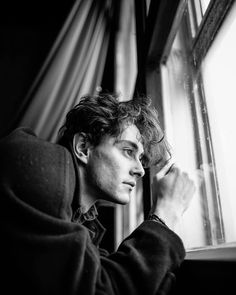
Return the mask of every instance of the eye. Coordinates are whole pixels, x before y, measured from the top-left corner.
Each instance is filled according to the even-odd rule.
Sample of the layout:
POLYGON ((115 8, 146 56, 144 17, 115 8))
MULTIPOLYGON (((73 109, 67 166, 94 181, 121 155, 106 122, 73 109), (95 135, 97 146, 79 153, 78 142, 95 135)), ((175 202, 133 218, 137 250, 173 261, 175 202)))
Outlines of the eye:
POLYGON ((123 150, 125 154, 126 155, 130 157, 133 157, 134 155, 134 151, 132 149, 128 148, 124 148, 123 150))

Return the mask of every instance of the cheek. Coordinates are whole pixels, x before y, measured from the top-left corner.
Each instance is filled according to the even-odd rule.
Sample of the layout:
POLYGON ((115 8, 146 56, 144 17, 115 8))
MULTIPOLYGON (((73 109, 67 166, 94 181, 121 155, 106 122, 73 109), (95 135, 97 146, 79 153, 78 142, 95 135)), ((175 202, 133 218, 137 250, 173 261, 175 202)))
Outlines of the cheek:
POLYGON ((97 185, 101 187, 101 186, 105 186, 108 188, 112 189, 115 183, 119 182, 119 180, 121 176, 121 168, 119 164, 114 161, 114 156, 112 159, 111 155, 104 155, 97 154, 99 155, 96 155, 92 158, 90 163, 92 163, 88 166, 89 176, 90 180, 94 182, 97 185))
POLYGON ((103 161, 99 167, 98 172, 99 176, 103 183, 106 183, 107 185, 112 187, 114 183, 119 182, 119 180, 121 176, 121 171, 120 166, 113 161, 110 161, 110 159, 107 159, 103 161))

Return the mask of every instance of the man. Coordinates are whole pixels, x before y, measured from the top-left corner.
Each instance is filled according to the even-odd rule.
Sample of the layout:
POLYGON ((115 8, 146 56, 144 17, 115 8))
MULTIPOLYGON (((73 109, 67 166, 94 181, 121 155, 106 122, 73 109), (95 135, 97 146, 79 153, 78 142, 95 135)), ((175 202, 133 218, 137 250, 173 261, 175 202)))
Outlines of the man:
POLYGON ((6 289, 5 294, 74 294, 136 294, 167 294, 174 279, 174 273, 184 258, 185 252, 182 242, 173 230, 179 219, 188 206, 194 192, 194 185, 187 175, 175 167, 171 167, 167 175, 160 179, 155 178, 154 185, 153 205, 148 218, 128 237, 122 242, 116 252, 109 254, 98 247, 105 230, 97 219, 96 202, 101 199, 120 204, 127 204, 138 179, 144 175, 144 167, 164 162, 167 146, 157 119, 157 113, 150 105, 148 100, 134 100, 120 103, 113 95, 85 96, 68 114, 65 123, 61 129, 58 144, 50 143, 36 137, 32 131, 26 128, 20 128, 14 131, 0 143, 0 190, 2 214, 0 218, 1 242, 1 266, 4 271, 1 277, 1 286, 6 289))

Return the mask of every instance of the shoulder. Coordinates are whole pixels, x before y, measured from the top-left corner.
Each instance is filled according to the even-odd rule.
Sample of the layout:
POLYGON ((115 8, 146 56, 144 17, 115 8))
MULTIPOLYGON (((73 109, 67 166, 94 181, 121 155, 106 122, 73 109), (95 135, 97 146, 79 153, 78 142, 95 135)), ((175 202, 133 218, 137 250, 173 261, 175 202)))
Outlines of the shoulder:
POLYGON ((69 151, 65 148, 58 144, 53 143, 41 138, 36 135, 32 129, 25 127, 19 127, 13 131, 5 137, 0 139, 0 152, 3 157, 6 157, 6 155, 12 156, 22 154, 29 156, 27 157, 34 156, 40 157, 39 156, 44 154, 50 157, 51 152, 56 158, 58 155, 64 157, 64 153, 68 158, 69 151))
POLYGON ((14 130, 6 136, 0 139, 0 151, 3 152, 3 151, 9 154, 17 149, 23 149, 34 143, 35 143, 39 144, 40 140, 36 135, 30 128, 24 127, 20 127, 14 130))
POLYGON ((1 164, 0 171, 0 183, 4 183, 4 186, 10 187, 20 199, 33 206, 41 210, 57 216, 61 215, 60 210, 65 210, 65 208, 71 200, 73 195, 75 184, 75 176, 73 160, 69 151, 64 147, 54 143, 49 142, 36 136, 30 128, 18 128, 13 131, 6 137, 0 140, 0 160, 1 164))
POLYGON ((0 154, 1 162, 6 165, 12 169, 13 164, 15 168, 19 168, 24 171, 26 168, 29 172, 33 167, 38 168, 37 165, 41 165, 42 167, 45 165, 61 165, 65 160, 65 158, 69 157, 69 152, 63 147, 57 144, 52 143, 38 137, 36 135, 30 128, 21 127, 12 131, 9 135, 5 137, 0 140, 0 154))
POLYGON ((0 146, 2 146, 4 144, 9 143, 13 141, 19 140, 20 138, 31 137, 36 137, 36 135, 33 131, 33 130, 27 127, 18 127, 12 131, 6 136, 2 137, 0 140, 0 146))

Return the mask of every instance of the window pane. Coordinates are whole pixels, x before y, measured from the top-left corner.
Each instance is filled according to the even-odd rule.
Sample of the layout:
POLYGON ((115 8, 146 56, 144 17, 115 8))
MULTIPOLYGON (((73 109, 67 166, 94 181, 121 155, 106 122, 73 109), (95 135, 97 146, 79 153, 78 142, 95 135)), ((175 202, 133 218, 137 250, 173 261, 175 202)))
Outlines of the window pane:
POLYGON ((230 12, 205 59, 203 66, 203 79, 212 138, 217 169, 219 188, 219 192, 221 199, 221 203, 226 241, 229 242, 236 241, 236 183, 235 178, 236 156, 236 112, 236 95, 235 80, 236 60, 235 56, 236 48, 236 5, 235 3, 230 12))
POLYGON ((204 15, 208 7, 211 0, 200 0, 202 10, 202 14, 204 15))
POLYGON ((206 11, 211 1, 212 0, 189 0, 187 3, 187 12, 189 20, 192 37, 194 38, 198 32, 203 18, 206 11))
POLYGON ((188 172, 198 184, 197 169, 201 170, 203 177, 202 185, 198 188, 191 206, 184 216, 178 231, 187 249, 211 245, 216 245, 236 241, 236 217, 234 213, 236 209, 236 182, 234 178, 234 168, 236 164, 236 135, 235 128, 236 124, 235 77, 236 61, 235 57, 236 47, 236 3, 234 5, 224 24, 213 43, 202 64, 197 63, 198 69, 193 58, 192 49, 189 45, 191 37, 186 29, 186 19, 188 15, 184 14, 182 23, 177 33, 166 63, 161 66, 164 113, 166 134, 173 148, 175 161, 181 169, 188 172))
MULTIPOLYGON (((169 141, 173 149, 173 154, 175 162, 182 170, 187 171, 197 184, 198 180, 196 170, 198 165, 196 156, 197 148, 195 141, 194 123, 192 117, 192 112, 190 90, 191 77, 189 73, 188 60, 185 50, 183 40, 181 40, 181 34, 179 31, 176 37, 166 64, 162 66, 162 78, 163 98, 165 125, 165 130, 169 141)), ((208 222, 206 215, 204 212, 204 202, 202 202, 202 196, 200 191, 197 191, 189 209, 185 214, 178 230, 178 233, 182 238, 186 247, 190 248, 203 246, 208 244, 206 225, 208 222)))

